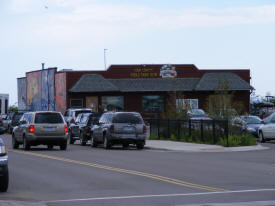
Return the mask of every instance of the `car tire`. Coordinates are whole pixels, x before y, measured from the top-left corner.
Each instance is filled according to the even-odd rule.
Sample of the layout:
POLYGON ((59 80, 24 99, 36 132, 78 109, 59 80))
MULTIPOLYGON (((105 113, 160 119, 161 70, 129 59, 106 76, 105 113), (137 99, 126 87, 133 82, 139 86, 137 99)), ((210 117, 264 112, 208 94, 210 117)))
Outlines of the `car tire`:
POLYGON ((104 140, 103 145, 105 149, 110 149, 111 147, 111 146, 110 142, 106 136, 105 134, 104 136, 104 140))
POLYGON ((18 149, 19 148, 19 144, 15 138, 14 134, 12 134, 12 148, 14 149, 18 149))
POLYGON ((136 144, 136 148, 139 150, 145 149, 144 148, 144 144, 145 146, 144 142, 139 142, 136 144))
POLYGON ((50 150, 54 149, 53 148, 53 145, 47 145, 47 149, 50 150))
POLYGON ((30 150, 30 145, 25 136, 23 138, 23 149, 26 150, 30 150))
POLYGON ((4 173, 3 171, 3 176, 0 177, 0 192, 6 192, 8 188, 9 182, 9 177, 8 168, 6 165, 3 169, 4 173))
POLYGON ((69 137, 69 142, 70 144, 74 144, 75 140, 74 140, 71 132, 68 134, 70 134, 69 137))
POLYGON ((129 144, 127 143, 123 143, 123 145, 122 143, 123 149, 127 149, 129 146, 129 144))
POLYGON ((94 137, 93 136, 92 134, 91 136, 91 141, 90 139, 91 145, 91 147, 97 147, 97 143, 94 137))
POLYGON ((259 131, 259 142, 264 143, 266 141, 263 135, 263 134, 262 130, 260 133, 259 131))
POLYGON ((64 142, 64 143, 60 145, 60 150, 66 150, 67 148, 67 142, 64 142))
POLYGON ((86 139, 85 141, 84 136, 82 132, 80 134, 80 144, 83 146, 87 145, 86 144, 86 139))

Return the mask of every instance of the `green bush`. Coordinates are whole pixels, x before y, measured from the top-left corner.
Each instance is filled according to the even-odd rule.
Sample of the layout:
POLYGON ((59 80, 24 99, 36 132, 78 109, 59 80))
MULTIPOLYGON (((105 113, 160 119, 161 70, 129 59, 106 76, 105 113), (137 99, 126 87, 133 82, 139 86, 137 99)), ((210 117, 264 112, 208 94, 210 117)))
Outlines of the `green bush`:
MULTIPOLYGON (((236 135, 230 135, 228 138, 228 145, 229 147, 244 146, 248 146, 255 145, 257 144, 256 139, 254 136, 248 133, 238 136, 236 135)), ((221 138, 219 142, 218 141, 218 145, 227 146, 227 142, 226 138, 221 138)))

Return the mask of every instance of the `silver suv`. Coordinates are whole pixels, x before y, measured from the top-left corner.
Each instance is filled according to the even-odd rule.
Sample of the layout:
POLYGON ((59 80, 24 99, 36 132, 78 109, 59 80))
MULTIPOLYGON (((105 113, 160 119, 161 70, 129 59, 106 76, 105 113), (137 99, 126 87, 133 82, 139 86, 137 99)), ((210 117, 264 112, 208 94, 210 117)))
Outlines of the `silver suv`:
POLYGON ((29 150, 31 146, 41 145, 47 145, 48 149, 52 149, 54 145, 59 145, 61 150, 66 150, 67 146, 68 132, 68 127, 61 113, 57 112, 44 111, 42 112, 32 112, 24 113, 19 122, 19 125, 14 128, 12 135, 12 145, 14 149, 18 148, 20 144, 23 144, 23 148, 26 150, 29 150))
POLYGON ((146 134, 146 130, 147 128, 140 114, 136 112, 107 112, 102 115, 98 123, 91 128, 91 146, 96 147, 98 143, 103 143, 105 149, 109 149, 112 145, 117 144, 122 144, 123 147, 127 148, 131 144, 136 145, 137 149, 143 149, 145 144, 146 134))
POLYGON ((1 138, 0 139, 0 192, 4 192, 7 191, 9 182, 8 162, 8 159, 7 150, 1 138))

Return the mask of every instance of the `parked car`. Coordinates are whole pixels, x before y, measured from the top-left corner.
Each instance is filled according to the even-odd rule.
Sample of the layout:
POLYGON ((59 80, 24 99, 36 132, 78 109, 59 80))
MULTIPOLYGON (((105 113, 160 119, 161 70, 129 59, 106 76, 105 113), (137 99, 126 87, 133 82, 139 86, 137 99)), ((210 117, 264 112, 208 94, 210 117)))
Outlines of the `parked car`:
POLYGON ((3 126, 3 118, 6 118, 1 115, 0 116, 0 126, 3 126))
POLYGON ((99 143, 103 143, 105 149, 109 149, 113 145, 117 144, 121 144, 125 148, 132 144, 136 145, 137 149, 143 149, 145 144, 146 134, 146 126, 142 117, 139 113, 135 112, 108 112, 103 114, 102 114, 97 125, 93 126, 91 129, 91 146, 96 147, 99 143))
POLYGON ((0 137, 0 192, 4 192, 7 191, 9 183, 9 178, 8 163, 8 159, 7 150, 2 139, 0 137))
POLYGON ((262 120, 257 116, 249 115, 247 116, 242 116, 240 117, 243 122, 244 122, 243 126, 243 130, 244 130, 252 134, 256 137, 258 137, 258 131, 259 127, 263 125, 263 120, 262 120))
POLYGON ((29 112, 24 114, 19 121, 19 125, 14 128, 12 135, 12 147, 16 150, 20 144, 23 144, 23 148, 26 150, 29 150, 31 146, 41 145, 47 145, 48 149, 52 149, 54 145, 59 145, 61 150, 66 150, 67 146, 68 132, 68 127, 61 113, 55 112, 46 111, 44 112, 29 112))
POLYGON ((188 110, 187 113, 189 119, 194 120, 211 120, 211 118, 203 111, 205 110, 199 109, 190 109, 192 110, 188 110))
POLYGON ((92 109, 86 108, 71 108, 67 110, 66 110, 64 114, 65 120, 67 123, 69 127, 71 123, 74 123, 77 117, 80 113, 91 113, 92 111, 92 109))
POLYGON ((262 142, 266 142, 264 141, 275 139, 275 113, 272 113, 272 114, 263 120, 263 125, 260 126, 258 130, 259 141, 262 142))
POLYGON ((94 112, 90 113, 82 113, 77 116, 75 123, 73 123, 71 124, 70 133, 70 144, 72 144, 78 139, 80 140, 80 144, 84 146, 90 138, 90 132, 91 128, 99 119, 101 115, 101 113, 97 113, 94 112))
POLYGON ((12 134, 13 128, 16 126, 18 126, 20 118, 23 116, 24 112, 17 112, 13 113, 13 114, 11 118, 11 121, 9 122, 8 127, 7 129, 10 134, 12 134))
POLYGON ((2 117, 3 126, 9 133, 9 127, 11 123, 12 117, 14 113, 8 113, 7 115, 3 116, 2 117))

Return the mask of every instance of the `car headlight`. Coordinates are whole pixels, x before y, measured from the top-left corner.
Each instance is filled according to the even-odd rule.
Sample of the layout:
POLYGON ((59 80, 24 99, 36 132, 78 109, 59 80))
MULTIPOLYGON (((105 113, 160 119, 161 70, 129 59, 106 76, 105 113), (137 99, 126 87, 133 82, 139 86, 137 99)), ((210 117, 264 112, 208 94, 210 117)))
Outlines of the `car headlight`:
POLYGON ((254 132, 256 131, 255 128, 247 128, 247 131, 254 132))
POLYGON ((6 147, 4 146, 0 146, 0 156, 5 156, 7 153, 6 147))

